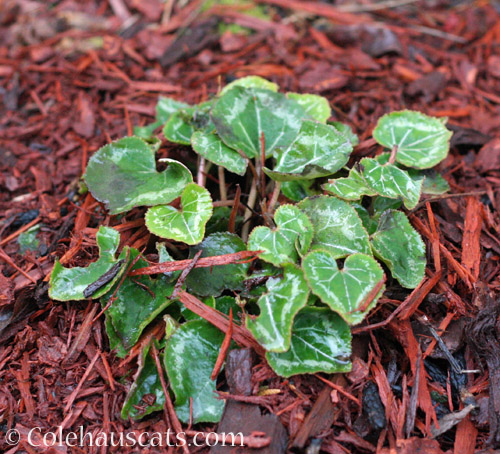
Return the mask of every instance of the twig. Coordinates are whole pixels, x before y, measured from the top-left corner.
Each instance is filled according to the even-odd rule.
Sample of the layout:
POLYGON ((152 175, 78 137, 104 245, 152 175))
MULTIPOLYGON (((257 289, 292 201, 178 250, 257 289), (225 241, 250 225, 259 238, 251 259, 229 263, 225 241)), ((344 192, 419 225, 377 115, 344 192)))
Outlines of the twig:
POLYGON ((384 9, 389 9, 394 8, 405 5, 418 2, 420 0, 387 0, 374 3, 366 4, 352 4, 336 5, 336 7, 339 11, 351 13, 369 12, 376 11, 384 9))
POLYGON ((223 167, 222 166, 218 166, 218 177, 219 181, 220 197, 222 201, 226 201, 227 199, 227 193, 225 181, 225 172, 223 167))
POLYGON ((245 243, 247 241, 250 228, 250 221, 256 201, 257 197, 257 179, 253 178, 252 180, 250 192, 247 205, 248 205, 245 211, 243 222, 244 224, 242 230, 242 238, 245 243))
POLYGON ((64 413, 67 413, 72 405, 84 383, 92 371, 95 364, 97 360, 100 356, 100 351, 97 351, 86 370, 80 381, 77 386, 68 398, 67 404, 64 409, 64 413))
POLYGON ((231 343, 233 328, 233 315, 232 308, 230 308, 229 319, 229 326, 221 346, 216 362, 211 375, 211 380, 215 380, 219 374, 228 352, 231 343))
POLYGON ((188 275, 196 265, 199 260, 203 250, 201 250, 196 253, 191 262, 182 272, 177 281, 175 285, 174 289, 170 298, 175 299, 178 293, 181 289, 188 275))
POLYGON ((233 205, 229 219, 228 224, 228 230, 231 234, 235 232, 235 225, 236 217, 240 203, 241 191, 241 189, 239 185, 237 185, 236 192, 233 205))

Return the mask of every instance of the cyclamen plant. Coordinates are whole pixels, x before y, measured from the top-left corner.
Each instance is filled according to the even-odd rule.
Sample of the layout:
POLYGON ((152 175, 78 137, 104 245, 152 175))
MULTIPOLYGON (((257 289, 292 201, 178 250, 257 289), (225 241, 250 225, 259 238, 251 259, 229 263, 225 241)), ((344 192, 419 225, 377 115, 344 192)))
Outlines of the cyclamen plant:
MULTIPOLYGON (((84 177, 89 192, 115 216, 141 206, 148 207, 144 222, 151 233, 171 243, 157 243, 159 264, 173 260, 168 251, 183 255, 170 241, 189 244, 189 258, 202 251, 201 258, 245 251, 261 251, 257 261, 190 270, 184 285, 187 291, 218 311, 235 314, 235 323, 243 324, 265 351, 266 360, 276 373, 284 377, 302 373, 350 371, 351 338, 350 327, 362 322, 384 292, 387 272, 405 288, 414 288, 423 280, 426 263, 425 245, 404 212, 415 208, 423 194, 441 194, 449 189, 445 180, 431 168, 447 157, 451 132, 445 128, 445 120, 410 111, 395 112, 382 116, 373 132, 373 138, 388 151, 373 158, 364 158, 346 168, 358 139, 347 125, 329 121, 330 109, 327 99, 313 94, 280 93, 276 84, 252 75, 229 83, 214 99, 194 106, 163 97, 157 104, 157 122, 136 130, 137 136, 124 138, 100 148, 90 159, 84 177), (270 202, 263 225, 255 227, 246 239, 227 231, 227 208, 213 208, 212 196, 206 188, 194 183, 189 167, 173 159, 163 159, 167 170, 157 171, 155 157, 161 142, 152 134, 161 125, 166 140, 189 146, 204 159, 237 175, 262 170, 274 183, 274 202, 280 192, 290 201, 275 209, 270 202)), ((215 397, 216 382, 210 377, 225 334, 187 309, 172 295, 180 272, 164 273, 155 278, 145 275, 130 276, 130 272, 150 265, 137 250, 126 245, 118 255, 120 233, 111 227, 100 226, 97 236, 100 258, 86 267, 64 268, 57 260, 50 278, 50 297, 61 301, 99 299, 106 309, 106 328, 110 343, 117 355, 124 358, 138 342, 145 328, 162 314, 166 324, 166 336, 154 346, 161 351, 180 420, 188 422, 191 398, 193 422, 217 422, 221 416, 224 402, 215 397)), ((165 398, 154 360, 149 356, 150 342, 141 353, 138 372, 123 407, 122 416, 138 419, 163 407, 165 398), (148 393, 157 396, 153 404, 145 405, 141 398, 148 393)), ((252 205, 265 178, 262 174, 254 175, 248 203, 252 205)))

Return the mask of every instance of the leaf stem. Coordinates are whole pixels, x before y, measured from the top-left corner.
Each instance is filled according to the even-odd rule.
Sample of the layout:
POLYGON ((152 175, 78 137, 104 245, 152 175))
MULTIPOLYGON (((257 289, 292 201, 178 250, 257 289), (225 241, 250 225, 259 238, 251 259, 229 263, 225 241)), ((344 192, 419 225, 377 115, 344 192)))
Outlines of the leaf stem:
POLYGON ((221 201, 226 201, 227 199, 227 193, 225 179, 225 174, 224 169, 222 166, 218 166, 218 175, 219 183, 220 195, 221 201))
POLYGON ((242 233, 242 238, 245 243, 248 237, 250 226, 250 220, 252 216, 253 209, 255 205, 257 197, 257 179, 253 178, 252 180, 251 187, 247 204, 247 207, 244 214, 242 233))
POLYGON ((394 164, 394 162, 395 162, 398 149, 398 145, 396 144, 394 144, 392 149, 391 154, 388 161, 389 164, 394 164))
POLYGON ((274 188, 268 207, 268 213, 271 217, 274 211, 274 207, 277 203, 281 188, 281 182, 279 181, 275 181, 275 185, 274 188))

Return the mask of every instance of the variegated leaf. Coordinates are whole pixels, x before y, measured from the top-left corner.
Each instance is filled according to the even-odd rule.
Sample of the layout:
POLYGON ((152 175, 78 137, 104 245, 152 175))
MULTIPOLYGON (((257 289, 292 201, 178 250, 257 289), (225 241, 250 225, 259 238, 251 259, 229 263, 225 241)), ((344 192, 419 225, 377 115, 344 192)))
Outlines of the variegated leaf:
POLYGON ((203 130, 209 132, 215 128, 210 119, 210 110, 212 106, 212 100, 201 104, 180 109, 175 112, 170 116, 163 129, 163 133, 166 139, 172 142, 190 146, 192 134, 198 130, 203 130))
POLYGON ((330 180, 325 184, 322 187, 325 191, 343 199, 352 201, 359 200, 363 195, 374 196, 378 193, 372 189, 364 179, 360 173, 356 168, 352 168, 349 173, 348 177, 330 180))
POLYGON ((237 79, 227 85, 221 90, 220 95, 221 96, 225 94, 232 89, 236 87, 240 87, 247 88, 251 87, 254 88, 259 88, 269 90, 274 92, 278 92, 278 85, 263 78, 259 76, 251 75, 253 76, 248 76, 237 79))
POLYGON ((286 95, 288 98, 293 100, 299 104, 311 118, 322 123, 326 123, 326 122, 331 115, 331 111, 329 103, 327 99, 321 96, 312 94, 302 94, 289 92, 286 95))

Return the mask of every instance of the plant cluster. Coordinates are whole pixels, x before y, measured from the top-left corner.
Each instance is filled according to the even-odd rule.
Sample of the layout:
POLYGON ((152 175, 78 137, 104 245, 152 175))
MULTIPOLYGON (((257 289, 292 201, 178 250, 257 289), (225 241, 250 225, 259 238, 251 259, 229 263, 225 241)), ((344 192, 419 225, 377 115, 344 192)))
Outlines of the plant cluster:
MULTIPOLYGON (((214 99, 194 106, 163 97, 157 104, 157 122, 135 130, 137 136, 120 139, 101 148, 91 157, 83 179, 94 198, 103 203, 111 214, 120 216, 136 207, 146 206, 145 223, 151 233, 168 242, 157 242, 159 264, 197 255, 208 257, 247 251, 260 251, 259 260, 191 270, 183 284, 188 292, 224 314, 235 313, 234 322, 243 324, 265 351, 267 361, 277 374, 286 377, 301 373, 350 371, 351 338, 350 326, 362 322, 384 292, 387 272, 405 288, 415 288, 424 277, 426 261, 425 245, 403 211, 415 209, 422 194, 440 194, 449 189, 446 181, 432 169, 447 156, 451 132, 445 128, 445 121, 412 111, 395 112, 382 116, 373 132, 373 138, 388 151, 373 158, 364 158, 346 168, 358 139, 347 125, 329 121, 330 107, 326 98, 311 94, 280 93, 276 84, 252 75, 227 85, 214 99), (155 156, 161 142, 153 134, 160 125, 168 141, 189 146, 203 159, 239 176, 250 172, 251 188, 247 203, 253 210, 258 194, 274 193, 268 202, 261 200, 262 222, 247 237, 228 232, 228 208, 213 208, 212 196, 206 188, 193 182, 192 172, 185 164, 171 159, 162 159, 166 169, 158 172, 155 156), (280 193, 290 201, 273 210, 280 193)), ((100 258, 86 267, 65 268, 57 260, 50 278, 50 297, 61 301, 99 299, 105 309, 106 327, 111 347, 124 358, 136 344, 147 326, 162 314, 166 324, 166 335, 154 347, 160 349, 180 420, 188 422, 191 402, 194 422, 219 420, 224 403, 215 397, 216 381, 210 377, 225 334, 187 309, 174 297, 179 272, 162 273, 155 278, 130 272, 150 265, 138 250, 125 246, 118 255, 120 236, 115 228, 101 226, 96 237, 100 258)), ((122 417, 140 418, 163 407, 165 400, 155 363, 148 352, 152 345, 148 344, 140 356, 140 367, 123 408, 122 417), (142 396, 153 393, 155 403, 144 404, 142 396)), ((250 221, 246 217, 243 232, 250 221)))

